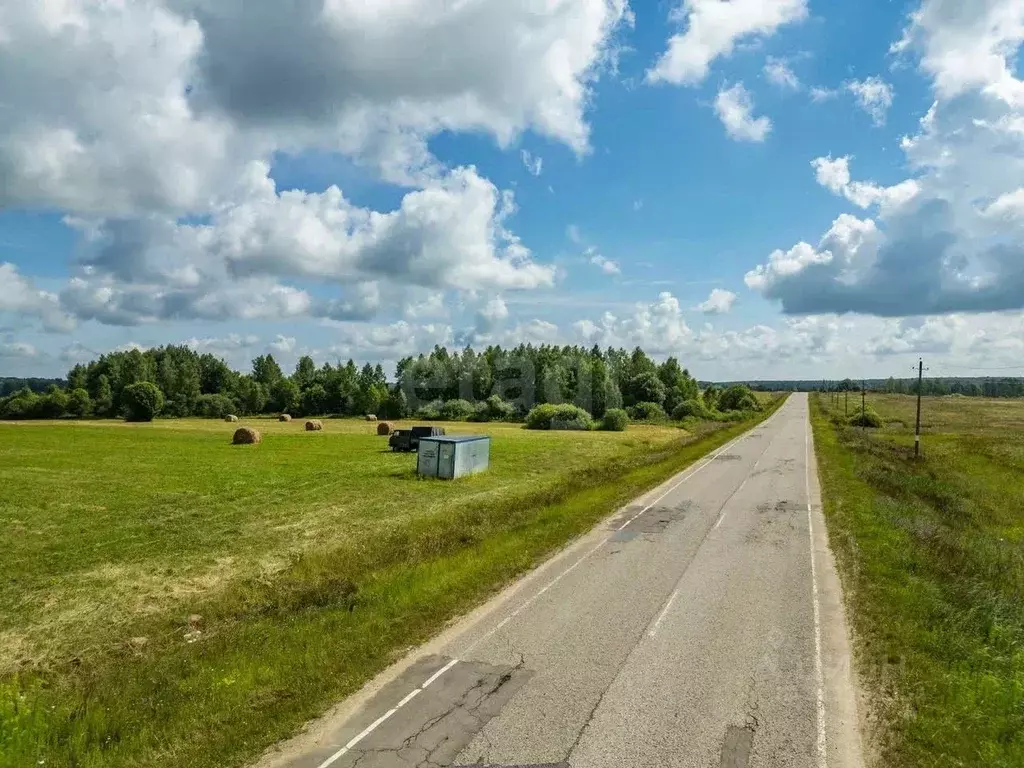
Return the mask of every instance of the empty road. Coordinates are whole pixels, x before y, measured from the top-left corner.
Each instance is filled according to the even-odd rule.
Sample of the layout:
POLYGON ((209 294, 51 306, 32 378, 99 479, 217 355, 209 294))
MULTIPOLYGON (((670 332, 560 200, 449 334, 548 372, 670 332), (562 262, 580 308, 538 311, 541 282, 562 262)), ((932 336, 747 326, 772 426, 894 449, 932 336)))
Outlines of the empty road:
POLYGON ((387 673, 296 739, 265 757, 260 766, 283 768, 435 766, 569 766, 573 768, 762 767, 826 768, 862 764, 841 597, 821 515, 806 396, 797 394, 764 423, 646 495, 387 673))

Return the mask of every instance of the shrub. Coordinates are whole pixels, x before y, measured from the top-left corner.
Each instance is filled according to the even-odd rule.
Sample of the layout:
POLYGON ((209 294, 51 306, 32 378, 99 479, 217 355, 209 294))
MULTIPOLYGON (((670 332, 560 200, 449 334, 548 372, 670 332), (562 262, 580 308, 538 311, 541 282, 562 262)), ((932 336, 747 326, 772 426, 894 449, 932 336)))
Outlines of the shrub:
POLYGON ((164 399, 161 390, 151 382, 141 382, 124 387, 121 397, 121 402, 124 409, 126 420, 136 422, 149 422, 158 414, 163 406, 164 399))
POLYGON ((479 402, 474 406, 474 410, 468 420, 471 422, 481 423, 491 421, 490 411, 487 406, 486 402, 479 402))
POLYGON ((419 407, 415 413, 415 419, 431 421, 441 420, 441 409, 444 404, 441 400, 436 400, 419 407))
POLYGON ((747 387, 743 385, 732 385, 721 393, 718 400, 718 409, 722 411, 737 411, 746 410, 759 411, 761 408, 760 404, 751 390, 747 387))
POLYGON ((667 415, 662 406, 654 402, 640 402, 627 409, 630 417, 635 421, 652 421, 667 420, 667 415))
POLYGON ((868 407, 862 412, 858 409, 849 419, 849 424, 852 426, 874 428, 880 428, 882 425, 882 421, 878 413, 872 407, 868 407))
POLYGON ((81 418, 87 416, 91 411, 92 407, 92 403, 87 390, 80 388, 76 388, 71 391, 68 397, 67 412, 72 415, 81 418))
POLYGON ((714 414, 706 407, 702 401, 695 399, 687 399, 678 405, 672 413, 672 419, 678 421, 688 418, 695 418, 705 420, 710 420, 714 419, 714 414))
POLYGON ((526 416, 526 428, 540 430, 588 430, 592 428, 592 420, 590 414, 581 408, 570 404, 542 404, 533 408, 526 416))
POLYGON ((629 418, 627 413, 624 409, 614 408, 605 412, 600 424, 600 429, 604 431, 616 431, 618 432, 625 431, 629 422, 629 418))
POLYGON ((515 419, 516 415, 516 407, 511 403, 504 401, 498 394, 493 394, 484 401, 479 403, 475 406, 473 414, 469 417, 471 421, 477 422, 500 421, 506 421, 515 419))
POLYGON ((492 394, 485 402, 489 413, 492 420, 510 420, 516 418, 516 408, 514 404, 504 401, 498 394, 492 394))
POLYGON ((235 409, 235 403, 231 398, 220 394, 205 394, 197 397, 194 411, 195 415, 206 418, 224 418, 233 413, 235 409))
POLYGON ((69 400, 67 393, 63 390, 53 384, 44 396, 38 401, 38 417, 56 419, 66 414, 69 400))
POLYGON ((27 388, 25 388, 0 401, 0 418, 17 420, 18 419, 29 419, 38 417, 40 403, 42 399, 39 395, 27 388))
POLYGON ((712 411, 718 408, 718 403, 721 392, 719 388, 713 385, 711 385, 701 393, 701 398, 705 406, 712 411))
POLYGON ((442 419, 449 421, 466 421, 474 412, 474 407, 472 403, 462 399, 455 399, 445 402, 441 407, 440 412, 442 419))

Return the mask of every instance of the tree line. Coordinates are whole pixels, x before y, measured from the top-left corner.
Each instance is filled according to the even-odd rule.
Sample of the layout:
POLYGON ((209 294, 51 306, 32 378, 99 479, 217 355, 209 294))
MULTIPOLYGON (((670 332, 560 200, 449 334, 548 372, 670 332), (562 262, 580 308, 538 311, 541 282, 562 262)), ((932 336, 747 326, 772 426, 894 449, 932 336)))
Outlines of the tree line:
MULTIPOLYGON (((917 377, 907 378, 890 377, 886 379, 853 380, 848 378, 840 381, 818 380, 754 381, 744 382, 754 391, 799 391, 804 392, 827 391, 841 391, 860 392, 863 386, 867 391, 892 394, 917 394, 917 377)), ((926 396, 937 396, 958 395, 977 397, 1010 398, 1024 397, 1024 378, 1018 377, 925 377, 922 382, 922 394, 926 396)))
MULTIPOLYGON (((719 407, 719 391, 712 387, 702 392, 697 382, 675 357, 658 364, 639 347, 633 350, 526 344, 510 349, 492 345, 479 352, 469 347, 454 352, 437 345, 430 353, 401 359, 390 382, 380 363, 358 365, 352 360, 318 366, 310 356, 300 358, 293 372, 286 373, 271 354, 255 357, 248 372, 236 372, 221 358, 178 345, 112 352, 70 369, 63 386, 52 383, 41 393, 27 386, 0 398, 0 418, 121 417, 137 413, 140 396, 146 408, 167 417, 217 417, 288 413, 298 416, 333 414, 340 416, 378 415, 387 418, 522 418, 538 404, 573 404, 599 419, 610 409, 627 408, 636 419, 683 413, 707 414, 719 407), (134 386, 148 382, 153 388, 134 386)), ((732 405, 751 408, 749 399, 732 405)))

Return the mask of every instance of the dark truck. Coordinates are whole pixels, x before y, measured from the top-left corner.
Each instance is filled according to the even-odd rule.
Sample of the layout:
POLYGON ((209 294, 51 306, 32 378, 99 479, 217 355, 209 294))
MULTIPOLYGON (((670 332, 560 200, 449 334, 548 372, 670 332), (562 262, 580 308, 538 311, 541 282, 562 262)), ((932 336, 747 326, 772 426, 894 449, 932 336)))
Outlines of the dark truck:
POLYGON ((392 451, 412 452, 418 449, 419 441, 421 437, 433 437, 446 435, 444 427, 421 426, 417 426, 408 430, 404 429, 396 430, 392 433, 389 439, 389 445, 392 451))

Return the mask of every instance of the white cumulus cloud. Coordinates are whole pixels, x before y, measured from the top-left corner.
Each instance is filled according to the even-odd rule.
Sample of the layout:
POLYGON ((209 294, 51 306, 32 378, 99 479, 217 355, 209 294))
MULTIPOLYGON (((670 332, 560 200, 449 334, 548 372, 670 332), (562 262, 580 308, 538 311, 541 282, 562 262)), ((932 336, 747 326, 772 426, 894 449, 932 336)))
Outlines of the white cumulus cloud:
POLYGON ((821 157, 812 160, 811 164, 815 172, 817 182, 834 193, 842 196, 859 207, 864 208, 874 205, 880 205, 885 211, 908 202, 921 191, 918 183, 912 178, 887 188, 870 182, 852 181, 849 168, 849 156, 839 158, 821 157))
POLYGON ((650 83, 664 82, 686 85, 696 85, 704 80, 714 59, 730 56, 739 42, 754 38, 772 36, 781 26, 804 20, 808 13, 806 0, 684 0, 671 13, 670 20, 682 27, 682 31, 673 35, 668 41, 667 49, 645 76, 650 83))
POLYGON ((590 264, 594 265, 603 273, 607 275, 616 275, 621 273, 621 268, 617 262, 606 257, 597 251, 595 247, 589 247, 586 252, 586 256, 590 264))
POLYGON ((521 150, 521 158, 524 165, 527 170, 532 176, 539 177, 543 169, 543 160, 540 156, 535 156, 527 150, 521 150))
POLYGON ((793 71, 786 60, 769 56, 764 66, 763 71, 769 82, 785 90, 798 91, 802 87, 799 79, 793 71))
POLYGON ((707 315, 713 315, 726 314, 730 312, 737 298, 737 294, 727 290, 716 288, 711 291, 707 300, 697 305, 695 309, 702 312, 707 315))
POLYGON ((885 124, 888 111, 893 101, 893 91, 891 86, 880 78, 876 77, 870 77, 863 80, 852 80, 844 84, 844 88, 853 95, 859 107, 870 115, 875 125, 880 126, 885 124))
POLYGON ((730 137, 738 141, 763 142, 771 131, 772 125, 771 120, 765 116, 754 117, 753 112, 754 107, 752 97, 741 82, 730 87, 720 90, 715 101, 715 111, 730 137))

